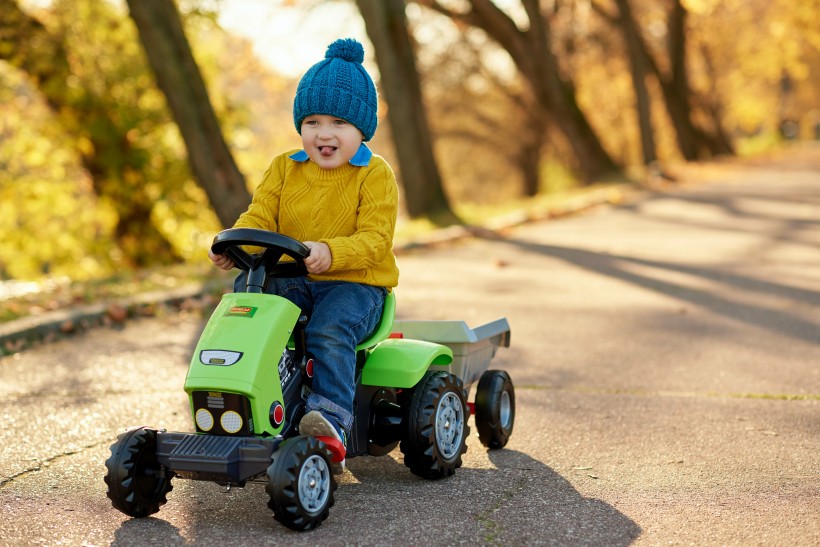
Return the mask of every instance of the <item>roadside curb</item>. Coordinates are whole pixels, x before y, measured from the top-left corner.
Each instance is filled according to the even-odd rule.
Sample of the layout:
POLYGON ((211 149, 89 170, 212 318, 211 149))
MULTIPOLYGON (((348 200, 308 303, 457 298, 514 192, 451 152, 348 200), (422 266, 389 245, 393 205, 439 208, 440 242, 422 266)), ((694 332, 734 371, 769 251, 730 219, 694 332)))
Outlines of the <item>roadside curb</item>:
POLYGON ((217 291, 228 288, 229 283, 222 280, 187 285, 176 289, 152 291, 127 298, 62 310, 57 310, 14 320, 0 325, 0 356, 16 353, 38 343, 48 343, 99 326, 121 327, 129 318, 154 316, 166 309, 182 310, 187 309, 201 309, 205 304, 204 300, 217 291))
MULTIPOLYGON (((89 329, 101 326, 120 327, 129 319, 156 315, 161 309, 200 310, 209 304, 206 300, 215 293, 230 290, 231 283, 223 279, 188 285, 176 289, 154 291, 137 295, 127 298, 29 316, 0 324, 0 357, 18 352, 39 343, 49 343, 89 329)), ((533 222, 563 218, 582 213, 602 205, 616 205, 638 194, 640 190, 634 185, 624 184, 604 188, 567 201, 560 206, 538 211, 525 212, 521 211, 493 220, 482 226, 459 225, 445 228, 417 237, 412 241, 396 245, 393 250, 399 255, 439 245, 447 244, 475 237, 496 239, 506 230, 533 222)))

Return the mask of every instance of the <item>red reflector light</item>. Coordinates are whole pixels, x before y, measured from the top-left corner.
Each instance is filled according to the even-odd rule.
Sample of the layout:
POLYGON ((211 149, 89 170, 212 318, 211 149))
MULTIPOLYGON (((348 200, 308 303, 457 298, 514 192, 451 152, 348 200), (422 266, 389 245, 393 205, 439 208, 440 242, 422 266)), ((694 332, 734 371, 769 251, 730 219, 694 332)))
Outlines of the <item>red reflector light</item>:
POLYGON ((274 403, 273 409, 271 413, 271 422, 276 428, 283 423, 284 417, 284 407, 278 401, 274 403))
POLYGON ((388 337, 388 338, 399 339, 403 339, 404 336, 403 333, 399 332, 392 332, 388 337))

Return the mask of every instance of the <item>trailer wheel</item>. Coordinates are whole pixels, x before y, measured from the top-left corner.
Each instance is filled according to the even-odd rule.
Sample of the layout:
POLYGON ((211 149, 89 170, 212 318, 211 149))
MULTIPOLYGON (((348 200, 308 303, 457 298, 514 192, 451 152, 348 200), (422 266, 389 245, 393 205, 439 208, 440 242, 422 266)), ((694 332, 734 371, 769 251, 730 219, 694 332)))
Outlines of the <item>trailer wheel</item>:
POLYGON ((469 434, 469 427, 467 423, 466 396, 462 381, 454 375, 441 371, 434 371, 426 373, 415 389, 406 418, 406 426, 400 447, 404 455, 404 463, 415 475, 429 479, 440 479, 453 475, 456 469, 462 465, 462 455, 466 450, 466 439, 469 434))
POLYGON ((158 512, 161 506, 167 502, 166 496, 172 489, 171 480, 175 473, 158 463, 156 455, 157 442, 156 437, 158 431, 144 427, 137 427, 120 434, 116 442, 110 446, 111 456, 104 462, 107 470, 104 480, 108 486, 107 495, 111 500, 113 507, 132 517, 142 518, 158 512))
POLYGON ((327 448, 322 442, 313 437, 297 437, 283 443, 273 455, 272 462, 267 471, 268 479, 266 490, 270 497, 268 505, 277 521, 294 530, 304 531, 316 528, 329 516, 329 510, 335 502, 334 495, 337 485, 331 470, 327 448))
POLYGON ((475 423, 478 431, 479 439, 483 445, 491 449, 498 449, 504 447, 508 441, 513 429, 515 414, 515 395, 512 381, 507 372, 500 370, 487 370, 482 374, 477 387, 475 403, 475 423))

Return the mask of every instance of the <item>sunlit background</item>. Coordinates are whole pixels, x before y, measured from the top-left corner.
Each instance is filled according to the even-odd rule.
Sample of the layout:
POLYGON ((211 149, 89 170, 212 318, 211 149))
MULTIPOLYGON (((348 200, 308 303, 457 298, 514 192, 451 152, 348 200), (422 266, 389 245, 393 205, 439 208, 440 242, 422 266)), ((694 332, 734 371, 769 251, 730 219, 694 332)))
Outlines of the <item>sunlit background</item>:
MULTIPOLYGON (((686 62, 691 123, 727 145, 733 155, 757 154, 795 141, 820 139, 820 33, 818 0, 595 0, 544 0, 540 4, 560 75, 571 84, 575 101, 604 150, 621 168, 614 178, 589 181, 554 117, 539 115, 532 83, 488 31, 445 12, 465 13, 471 1, 407 2, 406 13, 442 183, 453 208, 464 220, 499 212, 554 193, 602 183, 644 181, 648 169, 672 171, 685 160, 663 88, 674 69, 668 21, 676 4, 685 10, 686 62), (630 6, 640 36, 655 65, 641 78, 648 93, 656 160, 647 166, 638 121, 632 59, 618 14, 621 6, 630 6)), ((202 264, 208 243, 221 226, 187 164, 185 145, 156 84, 124 0, 1 0, 0 5, 0 187, 0 280, 101 279, 130 268, 178 264, 202 264), (63 85, 44 89, 35 72, 67 66, 63 85), (35 38, 10 17, 17 9, 46 30, 35 38), (153 238, 150 259, 133 256, 137 238, 153 238), (21 66, 18 55, 24 48, 40 66, 21 66)), ((355 37, 366 45, 365 66, 380 81, 374 49, 355 1, 179 0, 178 5, 190 43, 231 150, 251 190, 275 154, 300 145, 291 116, 292 98, 300 74, 323 57, 327 43, 338 37, 355 37)), ((380 128, 371 146, 397 168, 395 146, 382 95, 380 128)), ((525 32, 531 25, 521 1, 499 0, 493 5, 525 32)), ((713 159, 715 149, 698 152, 694 162, 713 159)))

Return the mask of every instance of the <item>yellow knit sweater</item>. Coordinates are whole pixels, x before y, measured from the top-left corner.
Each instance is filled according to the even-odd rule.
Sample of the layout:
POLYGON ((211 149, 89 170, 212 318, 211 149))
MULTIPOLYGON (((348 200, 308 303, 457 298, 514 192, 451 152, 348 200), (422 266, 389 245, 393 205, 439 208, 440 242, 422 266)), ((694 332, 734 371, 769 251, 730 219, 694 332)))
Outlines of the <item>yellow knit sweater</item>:
POLYGON ((252 202, 247 211, 240 216, 234 226, 256 228, 277 232, 301 241, 314 241, 326 243, 331 251, 332 263, 328 271, 320 275, 308 276, 313 280, 341 280, 391 288, 397 286, 399 273, 393 250, 393 239, 398 209, 398 189, 394 173, 386 161, 375 153, 366 167, 357 167, 348 163, 331 170, 323 169, 311 161, 298 162, 288 158, 295 150, 275 157, 254 193, 252 202))

